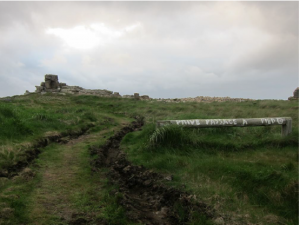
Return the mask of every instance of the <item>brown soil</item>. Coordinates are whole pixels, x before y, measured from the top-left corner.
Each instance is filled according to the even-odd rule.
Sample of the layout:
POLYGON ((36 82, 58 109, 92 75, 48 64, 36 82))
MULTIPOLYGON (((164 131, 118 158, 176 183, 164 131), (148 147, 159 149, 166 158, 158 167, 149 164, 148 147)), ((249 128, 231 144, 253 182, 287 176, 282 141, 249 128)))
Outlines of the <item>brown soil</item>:
POLYGON ((162 225, 185 224, 192 218, 194 212, 205 215, 208 219, 214 217, 214 213, 212 209, 205 204, 194 199, 192 195, 175 188, 168 187, 163 184, 166 180, 170 180, 170 177, 165 177, 152 171, 148 170, 142 166, 137 166, 133 165, 127 160, 125 155, 119 148, 120 142, 124 136, 128 133, 139 129, 143 124, 134 121, 130 126, 125 127, 108 140, 106 144, 100 148, 91 147, 91 154, 97 154, 98 158, 93 163, 94 169, 104 167, 109 168, 108 176, 112 184, 117 184, 118 188, 114 194, 122 193, 122 198, 119 203, 125 208, 128 218, 146 225, 162 225))

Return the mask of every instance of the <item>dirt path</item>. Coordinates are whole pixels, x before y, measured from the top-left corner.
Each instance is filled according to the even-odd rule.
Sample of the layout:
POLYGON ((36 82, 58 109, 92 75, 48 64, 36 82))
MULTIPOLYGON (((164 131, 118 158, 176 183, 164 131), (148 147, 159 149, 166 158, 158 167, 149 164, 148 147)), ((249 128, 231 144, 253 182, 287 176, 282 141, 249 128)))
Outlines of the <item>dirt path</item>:
POLYGON ((62 145, 49 146, 45 153, 41 155, 41 160, 39 160, 44 162, 40 164, 39 173, 40 185, 34 190, 31 208, 31 220, 35 224, 39 225, 44 224, 73 224, 75 216, 81 213, 75 205, 75 197, 79 198, 85 194, 85 188, 90 184, 85 184, 80 176, 87 176, 84 174, 85 167, 89 168, 89 155, 84 155, 87 150, 86 145, 96 140, 101 133, 99 134, 90 134, 84 135, 70 141, 66 144, 62 145))
POLYGON ((124 206, 127 212, 127 216, 134 221, 148 225, 165 225, 186 224, 195 217, 204 216, 207 218, 213 218, 213 212, 210 207, 203 203, 198 201, 194 201, 193 196, 174 188, 167 187, 163 184, 166 180, 170 180, 170 177, 163 177, 163 176, 148 170, 141 166, 134 166, 126 159, 125 154, 120 151, 119 146, 121 140, 126 134, 140 128, 143 125, 135 122, 131 126, 125 127, 119 132, 109 139, 105 145, 98 149, 94 149, 93 153, 98 155, 98 159, 94 163, 96 167, 107 167, 111 171, 107 174, 113 184, 117 184, 119 188, 116 193, 122 193, 123 198, 119 203, 124 206))
MULTIPOLYGON (((126 212, 126 217, 130 219, 133 223, 138 223, 148 225, 165 225, 186 224, 195 217, 204 216, 207 218, 213 218, 213 211, 205 204, 194 199, 192 195, 173 188, 168 187, 164 183, 171 179, 169 176, 165 177, 161 175, 148 170, 141 166, 134 166, 127 160, 125 154, 118 148, 123 137, 128 133, 139 129, 143 125, 136 122, 134 122, 129 126, 124 127, 105 142, 100 149, 93 147, 88 150, 87 146, 101 137, 108 130, 93 134, 87 134, 70 141, 66 144, 57 144, 48 146, 38 160, 37 165, 39 166, 37 179, 39 179, 38 186, 34 189, 29 206, 30 220, 34 225, 83 224, 109 224, 105 219, 98 222, 89 217, 101 215, 101 206, 98 212, 94 211, 94 215, 90 215, 87 209, 84 213, 82 200, 90 189, 90 187, 101 189, 101 182, 96 183, 90 179, 92 175, 91 170, 90 154, 98 156, 92 163, 94 172, 99 168, 107 168, 109 172, 106 174, 111 184, 119 187, 111 194, 121 196, 118 204, 122 205, 126 212)), ((100 202, 100 200, 96 190, 93 196, 94 200, 100 202)), ((87 199, 88 204, 92 199, 87 199)))

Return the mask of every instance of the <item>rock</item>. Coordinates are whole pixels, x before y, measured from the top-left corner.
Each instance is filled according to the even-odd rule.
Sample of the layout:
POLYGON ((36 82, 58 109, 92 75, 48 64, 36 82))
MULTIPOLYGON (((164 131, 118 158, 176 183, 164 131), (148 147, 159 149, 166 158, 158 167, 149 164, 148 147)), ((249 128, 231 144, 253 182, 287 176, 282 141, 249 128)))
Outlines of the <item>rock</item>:
POLYGON ((123 95, 122 98, 133 98, 135 96, 131 95, 123 95))
POLYGON ((120 92, 115 92, 114 91, 113 96, 117 97, 121 97, 122 96, 118 93, 120 92))
POLYGON ((140 99, 139 94, 140 93, 134 93, 134 98, 138 100, 140 99))
POLYGON ((140 99, 145 100, 149 100, 151 98, 147 95, 142 95, 144 96, 140 96, 140 99))
POLYGON ((214 223, 218 225, 224 225, 225 223, 223 218, 222 217, 218 217, 218 218, 214 220, 214 223))
MULTIPOLYGON (((115 92, 104 89, 85 89, 81 87, 77 86, 69 86, 65 83, 59 83, 58 79, 58 75, 50 74, 46 74, 44 80, 45 78, 45 82, 41 82, 40 86, 35 86, 36 88, 35 92, 38 93, 44 94, 49 92, 52 93, 64 93, 61 95, 65 95, 66 93, 70 94, 83 95, 94 95, 104 97, 123 97, 118 93, 120 92, 115 92)), ((123 98, 134 98, 139 100, 140 99, 150 99, 149 96, 145 95, 140 97, 138 92, 133 95, 124 95, 123 98)), ((26 94, 30 93, 26 91, 25 94, 26 94)))
POLYGON ((289 97, 288 100, 299 100, 299 87, 297 87, 293 93, 293 96, 289 97))
POLYGON ((174 180, 173 179, 173 176, 171 175, 169 176, 167 176, 163 179, 170 181, 174 180))
POLYGON ((299 98, 299 87, 297 87, 293 93, 293 97, 296 98, 300 99, 299 98))
POLYGON ((45 77, 45 86, 46 90, 49 89, 57 89, 59 87, 58 76, 56 75, 50 74, 46 74, 45 77))
POLYGON ((36 88, 35 92, 39 93, 43 91, 44 89, 44 87, 42 86, 35 86, 36 88))

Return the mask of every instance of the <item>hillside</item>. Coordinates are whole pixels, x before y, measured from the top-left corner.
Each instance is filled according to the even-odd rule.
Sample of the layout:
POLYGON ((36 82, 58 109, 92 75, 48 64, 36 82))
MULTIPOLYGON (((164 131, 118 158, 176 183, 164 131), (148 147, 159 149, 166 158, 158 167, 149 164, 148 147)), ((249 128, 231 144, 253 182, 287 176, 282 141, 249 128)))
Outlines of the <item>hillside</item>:
POLYGON ((0 224, 245 224, 298 224, 299 214, 299 101, 256 100, 246 101, 204 102, 161 101, 155 99, 144 101, 133 98, 105 97, 90 95, 80 95, 48 93, 43 94, 33 93, 26 95, 0 99, 0 144, 0 224), (156 129, 156 120, 162 120, 258 118, 264 117, 292 117, 292 134, 282 138, 280 126, 253 127, 196 128, 168 127, 156 129))

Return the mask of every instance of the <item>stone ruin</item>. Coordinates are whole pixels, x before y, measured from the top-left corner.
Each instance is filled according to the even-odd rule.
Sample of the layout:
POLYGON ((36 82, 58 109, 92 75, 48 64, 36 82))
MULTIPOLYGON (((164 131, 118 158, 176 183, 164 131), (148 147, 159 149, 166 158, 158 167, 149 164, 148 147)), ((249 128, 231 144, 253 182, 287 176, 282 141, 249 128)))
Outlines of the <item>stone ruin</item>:
POLYGON ((60 92, 63 86, 66 86, 66 83, 59 83, 57 75, 50 74, 46 74, 45 77, 45 82, 41 82, 40 86, 34 86, 36 87, 36 91, 34 92, 60 92))
MULTIPOLYGON (((45 82, 41 82, 40 86, 35 86, 36 88, 35 93, 39 93, 44 94, 49 92, 54 93, 62 94, 63 95, 67 94, 88 95, 96 95, 106 97, 115 97, 132 98, 138 100, 143 100, 150 99, 148 95, 139 96, 138 92, 133 94, 135 95, 126 95, 122 96, 118 93, 120 92, 115 92, 103 89, 85 89, 81 87, 77 86, 69 86, 65 83, 60 83, 58 80, 58 75, 49 74, 45 74, 45 82)), ((27 90, 26 89, 25 95, 29 94, 31 93, 27 90)))
POLYGON ((299 87, 298 87, 294 90, 293 95, 294 96, 289 97, 288 100, 299 100, 299 87))

